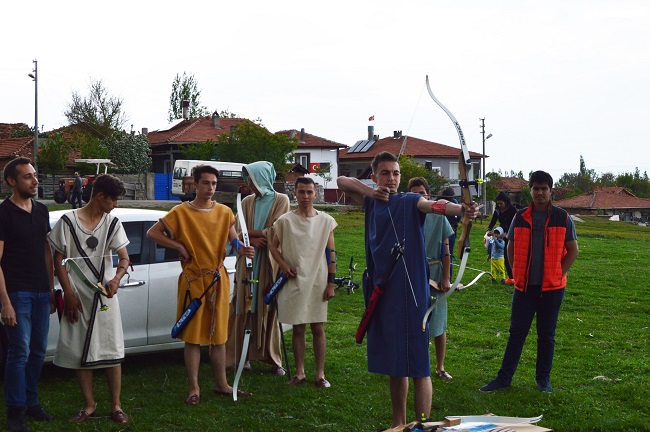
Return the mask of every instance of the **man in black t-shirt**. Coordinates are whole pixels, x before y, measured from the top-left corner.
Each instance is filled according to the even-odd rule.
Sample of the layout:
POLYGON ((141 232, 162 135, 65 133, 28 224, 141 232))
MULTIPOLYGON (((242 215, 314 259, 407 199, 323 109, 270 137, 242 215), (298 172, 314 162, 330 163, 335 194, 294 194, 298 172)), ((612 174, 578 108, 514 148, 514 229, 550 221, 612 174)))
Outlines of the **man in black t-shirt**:
POLYGON ((49 421, 53 417, 42 409, 39 403, 37 387, 46 351, 49 326, 49 315, 54 312, 53 301, 53 263, 51 251, 45 237, 50 229, 48 207, 32 199, 37 193, 39 183, 29 159, 20 157, 10 161, 4 168, 4 179, 12 189, 12 195, 0 204, 0 292, 1 318, 8 336, 8 345, 4 384, 4 397, 7 410, 7 429, 11 431, 30 431, 26 421, 26 415, 38 421, 49 421))

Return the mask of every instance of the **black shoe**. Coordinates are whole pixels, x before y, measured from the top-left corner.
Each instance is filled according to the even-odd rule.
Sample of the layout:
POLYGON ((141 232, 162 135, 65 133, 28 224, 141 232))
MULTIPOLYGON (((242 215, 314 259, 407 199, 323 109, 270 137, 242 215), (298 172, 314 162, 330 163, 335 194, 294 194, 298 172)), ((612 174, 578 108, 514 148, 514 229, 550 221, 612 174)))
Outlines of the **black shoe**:
POLYGON ((53 416, 43 410, 41 406, 38 404, 31 407, 28 407, 24 414, 38 421, 51 421, 53 418, 53 416))
POLYGON ((501 382, 498 378, 495 378, 487 384, 480 388, 479 390, 482 392, 486 393, 491 392, 497 390, 501 390, 510 387, 510 384, 506 385, 501 382))
POLYGON ((8 432, 30 432, 31 430, 27 424, 24 410, 20 408, 13 408, 7 410, 7 424, 6 424, 8 432))

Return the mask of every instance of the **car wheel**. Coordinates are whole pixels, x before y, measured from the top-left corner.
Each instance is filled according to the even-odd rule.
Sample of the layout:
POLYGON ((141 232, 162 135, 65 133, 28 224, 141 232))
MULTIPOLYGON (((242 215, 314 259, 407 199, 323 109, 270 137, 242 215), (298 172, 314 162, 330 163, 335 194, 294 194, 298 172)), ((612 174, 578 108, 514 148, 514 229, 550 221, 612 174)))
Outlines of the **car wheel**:
POLYGON ((66 199, 65 193, 64 192, 60 190, 56 190, 53 197, 55 202, 58 204, 62 204, 65 203, 66 199))
POLYGON ((69 191, 67 196, 67 200, 68 204, 72 204, 73 202, 73 193, 70 191, 69 191))

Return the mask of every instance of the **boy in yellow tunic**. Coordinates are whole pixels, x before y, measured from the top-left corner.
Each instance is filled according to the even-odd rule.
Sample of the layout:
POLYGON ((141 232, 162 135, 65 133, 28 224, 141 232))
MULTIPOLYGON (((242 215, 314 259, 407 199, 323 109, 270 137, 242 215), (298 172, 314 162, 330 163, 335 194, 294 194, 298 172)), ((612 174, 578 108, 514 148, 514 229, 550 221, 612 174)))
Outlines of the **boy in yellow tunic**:
MULTIPOLYGON (((188 396, 184 402, 189 405, 197 405, 200 400, 200 388, 198 382, 198 374, 200 362, 200 344, 210 344, 210 358, 214 372, 215 387, 212 391, 219 395, 230 396, 233 388, 227 383, 225 365, 225 348, 228 326, 229 278, 224 265, 226 240, 231 240, 238 253, 253 257, 254 247, 243 247, 238 240, 234 225, 234 215, 229 208, 212 200, 218 180, 218 171, 211 166, 199 165, 193 171, 194 184, 196 189, 196 198, 192 201, 177 205, 148 231, 147 237, 163 247, 178 250, 183 271, 179 277, 177 312, 178 319, 191 300, 199 297, 212 281, 216 272, 220 273, 221 279, 206 296, 206 300, 180 334, 180 338, 185 342, 184 355, 188 379, 188 396)), ((250 393, 240 392, 238 396, 250 396, 250 393)))
POLYGON ((336 267, 334 253, 334 240, 333 231, 337 225, 336 221, 326 213, 316 211, 312 206, 317 194, 312 178, 301 177, 296 180, 295 187, 298 207, 295 211, 284 214, 274 224, 274 237, 269 248, 281 271, 289 278, 278 294, 278 321, 293 325, 293 349, 297 372, 287 384, 294 386, 307 382, 304 368, 306 323, 310 323, 316 366, 316 378, 315 385, 320 388, 329 388, 330 384, 325 377, 324 372, 326 342, 324 323, 327 319, 327 303, 334 295, 334 279, 336 267))

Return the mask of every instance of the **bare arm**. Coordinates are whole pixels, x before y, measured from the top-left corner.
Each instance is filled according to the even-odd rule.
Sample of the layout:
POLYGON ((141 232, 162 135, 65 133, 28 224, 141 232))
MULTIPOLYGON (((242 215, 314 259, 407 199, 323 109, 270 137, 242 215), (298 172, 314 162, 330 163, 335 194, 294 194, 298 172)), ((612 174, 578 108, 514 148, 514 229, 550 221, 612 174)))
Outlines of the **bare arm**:
POLYGON ((473 219, 477 216, 479 207, 477 203, 473 203, 469 206, 465 204, 457 204, 443 199, 430 201, 422 197, 418 202, 418 209, 424 213, 434 213, 432 206, 435 203, 446 203, 445 216, 456 216, 463 217, 463 213, 467 213, 468 216, 473 219))
POLYGON ((296 276, 297 274, 296 270, 289 265, 284 259, 281 253, 278 248, 280 243, 279 238, 275 234, 269 244, 269 250, 273 258, 278 264, 282 273, 288 276, 286 277, 292 278, 296 276))
POLYGON ((375 199, 388 202, 390 195, 390 190, 383 188, 373 188, 366 185, 356 178, 342 176, 337 178, 337 184, 340 189, 351 197, 353 201, 359 205, 363 205, 365 196, 375 199))
POLYGON ((64 313, 69 322, 76 323, 79 318, 79 311, 81 311, 82 307, 81 303, 72 289, 66 268, 62 264, 62 260, 64 259, 64 255, 60 251, 55 251, 53 259, 56 275, 63 290, 64 294, 64 313))
POLYGON ((566 274, 570 268, 577 258, 579 251, 577 240, 572 241, 564 243, 567 250, 567 253, 562 260, 562 268, 563 274, 566 274))
MULTIPOLYGON (((253 258, 255 253, 254 247, 252 246, 244 246, 238 250, 237 253, 239 255, 244 255, 249 258, 253 258)), ((238 237, 234 224, 230 226, 228 238, 231 243, 233 239, 238 239, 238 237)))
POLYGON ((116 294, 119 287, 119 283, 123 276, 127 273, 128 265, 130 261, 126 247, 125 247, 117 251, 118 260, 118 265, 115 276, 114 278, 107 282, 106 286, 106 290, 109 298, 116 294))
POLYGON ((171 238, 171 233, 169 233, 164 223, 160 220, 150 228, 147 233, 147 238, 153 241, 157 244, 166 248, 171 249, 178 250, 180 255, 180 260, 183 262, 189 262, 192 258, 185 246, 182 243, 171 238))

